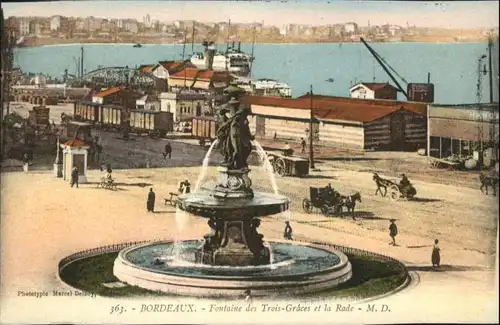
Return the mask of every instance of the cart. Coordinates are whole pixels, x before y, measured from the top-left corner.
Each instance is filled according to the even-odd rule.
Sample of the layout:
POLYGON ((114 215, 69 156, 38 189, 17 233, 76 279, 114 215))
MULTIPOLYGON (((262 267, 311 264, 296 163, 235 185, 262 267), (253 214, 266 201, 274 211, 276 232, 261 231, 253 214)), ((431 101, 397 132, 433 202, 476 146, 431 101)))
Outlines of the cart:
POLYGON ((397 200, 401 198, 405 198, 409 199, 413 198, 416 194, 417 193, 415 188, 411 184, 407 186, 406 193, 404 190, 401 185, 398 184, 394 182, 392 182, 393 183, 392 185, 388 187, 388 191, 389 197, 393 200, 397 200))
POLYGON ((178 202, 177 198, 178 196, 178 194, 173 192, 169 192, 170 196, 169 198, 164 198, 164 204, 166 205, 170 205, 174 207, 176 207, 178 202))
POLYGON ((342 213, 343 202, 340 198, 340 196, 328 199, 327 197, 326 188, 321 187, 321 188, 314 187, 310 187, 310 197, 304 199, 302 204, 304 211, 308 213, 312 213, 314 208, 319 209, 323 215, 327 216, 334 215, 338 215, 342 213))
POLYGON ((115 190, 117 189, 117 185, 114 180, 109 180, 105 177, 102 177, 97 185, 97 188, 101 188, 115 190))
POLYGON ((431 168, 441 169, 456 170, 460 169, 464 166, 464 162, 462 161, 455 160, 439 159, 435 158, 430 161, 430 164, 431 168))
POLYGON ((269 159, 275 173, 282 177, 287 176, 293 176, 302 177, 309 174, 309 160, 301 157, 286 155, 281 152, 271 152, 266 154, 269 159))

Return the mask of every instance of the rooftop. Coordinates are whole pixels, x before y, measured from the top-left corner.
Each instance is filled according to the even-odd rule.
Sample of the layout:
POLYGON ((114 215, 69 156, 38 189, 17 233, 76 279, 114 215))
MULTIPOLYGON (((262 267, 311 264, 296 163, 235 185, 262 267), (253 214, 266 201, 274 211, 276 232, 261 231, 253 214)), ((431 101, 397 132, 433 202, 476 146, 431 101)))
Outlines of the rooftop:
POLYGON ((177 79, 194 79, 204 81, 226 81, 234 79, 228 72, 224 71, 203 70, 196 68, 191 67, 187 67, 182 70, 175 73, 170 76, 170 78, 177 79))
MULTIPOLYGON (((384 99, 366 99, 346 97, 342 97, 323 95, 317 94, 319 95, 313 95, 313 100, 320 100, 334 102, 344 102, 349 103, 369 105, 390 106, 396 106, 406 110, 414 112, 421 115, 426 115, 427 111, 427 103, 410 101, 403 101, 384 99)), ((302 99, 306 98, 310 99, 310 93, 305 93, 307 94, 297 97, 302 99)))
MULTIPOLYGON (((336 120, 351 121, 365 123, 373 121, 388 115, 396 111, 401 110, 411 111, 420 115, 425 115, 408 109, 403 106, 393 105, 381 105, 369 104, 361 102, 334 101, 330 100, 314 100, 313 105, 315 112, 315 116, 319 119, 336 120)), ((306 97, 293 99, 285 98, 262 96, 247 96, 241 100, 247 104, 264 106, 279 107, 294 109, 310 110, 311 106, 310 98, 306 97)))
POLYGON ((73 140, 69 140, 62 144, 65 146, 70 147, 85 147, 89 146, 83 141, 78 139, 71 139, 73 140))
POLYGON ((122 90, 121 87, 117 86, 110 88, 95 94, 94 96, 96 97, 100 97, 104 98, 105 97, 116 93, 121 91, 122 90))
POLYGON ((398 89, 387 82, 385 83, 371 83, 361 82, 353 86, 349 89, 352 90, 356 88, 361 85, 362 85, 374 91, 388 87, 396 89, 398 89))

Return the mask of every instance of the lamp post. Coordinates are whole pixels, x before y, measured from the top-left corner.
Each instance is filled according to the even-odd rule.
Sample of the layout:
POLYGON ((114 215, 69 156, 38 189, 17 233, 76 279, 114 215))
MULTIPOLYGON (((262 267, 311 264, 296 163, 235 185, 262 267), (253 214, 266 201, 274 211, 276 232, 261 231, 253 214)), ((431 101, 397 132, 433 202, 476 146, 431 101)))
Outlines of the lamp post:
POLYGON ((309 161, 310 169, 314 169, 315 167, 314 162, 314 158, 313 137, 313 120, 314 116, 313 95, 313 87, 311 83, 310 88, 310 113, 309 134, 309 161))

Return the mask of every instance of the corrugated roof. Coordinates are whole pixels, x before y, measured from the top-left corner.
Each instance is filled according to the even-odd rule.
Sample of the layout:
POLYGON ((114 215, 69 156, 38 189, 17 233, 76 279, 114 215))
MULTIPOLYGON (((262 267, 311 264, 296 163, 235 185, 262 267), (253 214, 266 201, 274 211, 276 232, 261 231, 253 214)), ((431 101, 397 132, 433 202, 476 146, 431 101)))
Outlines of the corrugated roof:
POLYGON ((93 96, 97 97, 101 97, 103 98, 105 97, 116 93, 120 91, 121 91, 121 87, 117 86, 110 88, 98 93, 93 96))
MULTIPOLYGON (((344 102, 356 104, 374 105, 385 106, 394 106, 423 115, 427 115, 427 103, 415 102, 409 102, 393 100, 385 99, 365 99, 345 97, 341 97, 322 95, 313 95, 313 100, 321 100, 335 102, 344 102)), ((303 99, 311 97, 308 93, 297 98, 303 99)))
POLYGON ((170 73, 176 72, 177 70, 183 66, 184 66, 185 62, 183 61, 159 61, 159 64, 162 66, 170 73))
POLYGON ((156 64, 151 64, 149 65, 141 65, 138 69, 139 71, 146 72, 151 72, 153 68, 155 65, 156 64))
POLYGON ((203 70, 196 68, 188 67, 171 75, 170 74, 170 78, 177 79, 185 79, 183 78, 194 80, 194 79, 202 81, 229 81, 234 78, 228 73, 224 71, 203 70))
MULTIPOLYGON (((315 116, 320 119, 337 120, 361 122, 365 123, 370 122, 388 115, 396 111, 405 109, 403 107, 383 105, 370 105, 363 103, 358 104, 338 101, 313 100, 313 105, 315 112, 315 116)), ((310 98, 298 98, 292 99, 276 97, 258 96, 247 96, 242 99, 243 103, 256 105, 297 109, 309 110, 311 106, 310 98)))

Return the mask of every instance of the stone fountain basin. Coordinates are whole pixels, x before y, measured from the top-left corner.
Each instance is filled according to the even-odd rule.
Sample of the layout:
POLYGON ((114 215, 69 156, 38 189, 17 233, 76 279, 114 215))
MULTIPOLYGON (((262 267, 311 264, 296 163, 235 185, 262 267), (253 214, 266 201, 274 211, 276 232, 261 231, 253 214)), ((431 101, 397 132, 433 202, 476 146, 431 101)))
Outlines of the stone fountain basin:
POLYGON ((282 195, 258 192, 254 192, 253 197, 230 197, 226 198, 214 196, 214 192, 209 190, 202 189, 194 193, 180 195, 178 199, 178 205, 180 209, 198 216, 209 218, 214 216, 223 217, 228 220, 233 219, 241 219, 242 216, 257 217, 262 217, 277 214, 288 210, 291 202, 288 198, 282 195))
MULTIPOLYGON (((253 296, 289 296, 295 294, 302 294, 320 291, 332 288, 349 280, 352 275, 351 264, 343 253, 328 246, 306 243, 292 243, 288 241, 279 241, 267 242, 278 251, 282 250, 291 256, 283 256, 272 266, 246 266, 242 267, 199 265, 195 265, 188 261, 184 265, 176 263, 170 266, 168 261, 162 266, 157 266, 152 263, 155 254, 166 247, 174 245, 173 241, 163 241, 130 247, 121 251, 114 263, 114 275, 123 282, 154 291, 159 291, 175 295, 180 295, 202 297, 241 297, 246 289, 251 289, 253 296)), ((192 246, 200 241, 185 241, 174 244, 192 246)))

